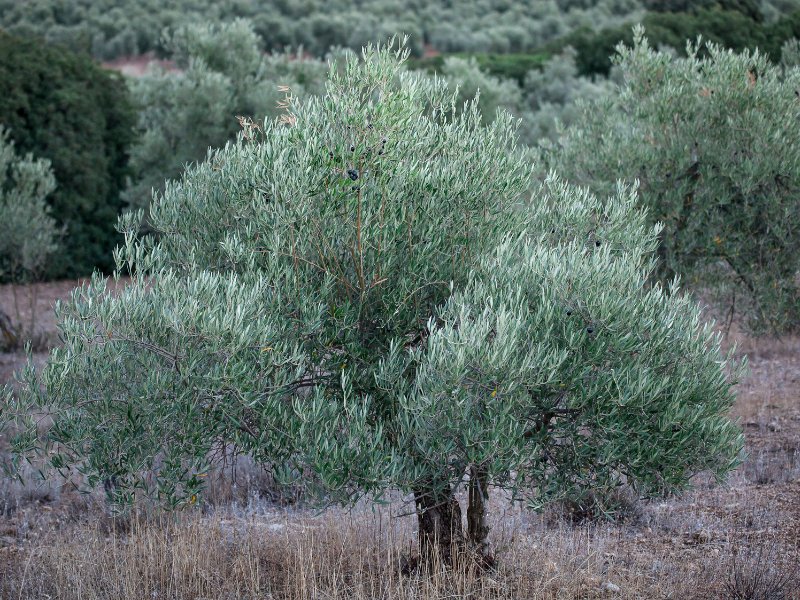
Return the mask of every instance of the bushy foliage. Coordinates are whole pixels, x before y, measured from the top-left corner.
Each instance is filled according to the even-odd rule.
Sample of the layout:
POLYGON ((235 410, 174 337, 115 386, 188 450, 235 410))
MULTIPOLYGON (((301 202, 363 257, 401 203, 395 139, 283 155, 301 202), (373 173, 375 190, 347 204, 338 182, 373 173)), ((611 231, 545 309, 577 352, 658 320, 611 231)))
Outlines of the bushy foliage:
POLYGON ((793 38, 786 41, 781 50, 781 66, 785 69, 789 69, 800 66, 800 43, 797 38, 793 38))
POLYGON ((30 306, 31 310, 26 323, 22 322, 15 284, 33 282, 42 278, 49 257, 57 250, 58 233, 54 219, 49 215, 50 209, 45 199, 56 187, 49 161, 42 159, 35 160, 29 152, 24 158, 17 155, 9 138, 9 133, 0 123, 0 280, 12 283, 15 314, 6 315, 0 307, 0 349, 15 350, 33 337, 35 325, 35 306, 30 306))
POLYGON ((423 43, 428 43, 442 52, 497 53, 517 53, 528 52, 582 24, 612 26, 641 15, 641 3, 637 0, 529 0, 480 2, 440 0, 427 1, 341 0, 334 2, 315 0, 227 0, 211 2, 205 0, 0 0, 0 27, 23 37, 37 35, 79 51, 88 51, 97 59, 105 60, 153 51, 164 53, 169 50, 160 42, 163 29, 173 30, 190 23, 207 22, 230 22, 238 18, 250 18, 267 51, 280 51, 300 45, 318 57, 324 56, 331 46, 345 46, 358 50, 368 41, 375 43, 401 32, 411 35, 412 52, 419 57, 423 54, 423 43))
POLYGON ((113 269, 112 250, 121 239, 113 228, 124 203, 119 196, 127 177, 128 149, 134 138, 133 127, 135 116, 123 77, 102 68, 87 56, 78 56, 61 47, 48 46, 38 39, 21 40, 0 31, 0 120, 9 130, 18 150, 50 161, 58 186, 46 199, 52 209, 51 214, 59 226, 66 225, 68 233, 62 251, 52 257, 48 270, 50 277, 73 277, 89 275, 96 266, 108 272, 113 269))
MULTIPOLYGON (((171 72, 155 65, 144 77, 129 79, 133 99, 139 107, 140 141, 131 149, 131 168, 134 183, 122 194, 132 208, 147 208, 153 192, 160 193, 168 179, 179 178, 186 165, 206 158, 209 148, 218 148, 235 139, 241 117, 270 121, 280 114, 281 87, 290 87, 294 96, 301 99, 311 94, 323 95, 328 63, 291 54, 263 55, 259 50, 259 41, 249 22, 240 20, 219 26, 191 25, 180 29, 165 44, 181 70, 171 72)), ((491 76, 480 60, 488 57, 442 57, 438 73, 457 94, 457 110, 479 93, 482 117, 485 123, 492 122, 499 108, 523 119, 518 133, 522 140, 533 144, 541 137, 556 137, 556 118, 569 125, 579 113, 573 102, 578 98, 591 99, 613 92, 612 86, 600 78, 595 82, 577 75, 572 49, 546 62, 543 70, 529 69, 524 88, 520 89, 515 80, 491 76)))
POLYGON ((615 86, 610 80, 598 75, 593 79, 579 75, 575 60, 576 52, 568 46, 560 55, 556 55, 545 64, 543 69, 533 69, 527 75, 521 92, 522 102, 519 113, 522 119, 520 130, 521 141, 534 146, 541 138, 548 138, 554 141, 558 138, 560 128, 572 125, 581 117, 582 111, 580 104, 596 101, 602 98, 613 97, 616 93, 615 86))
POLYGON ((452 57, 470 60, 474 58, 482 71, 501 80, 506 79, 512 79, 522 86, 528 73, 534 69, 541 69, 551 57, 551 53, 531 54, 462 54, 457 54, 428 56, 423 58, 409 58, 407 67, 411 70, 423 69, 432 74, 441 73, 446 60, 452 57))
MULTIPOLYGON (((781 18, 773 24, 760 23, 738 10, 712 10, 700 9, 692 13, 648 13, 639 21, 648 30, 648 36, 654 47, 669 46, 685 57, 685 40, 695 40, 700 34, 706 40, 737 52, 759 49, 761 53, 770 56, 774 62, 780 61, 780 50, 786 40, 800 36, 800 12, 794 12, 781 18)), ((556 53, 566 46, 572 46, 577 51, 576 62, 580 74, 586 76, 597 74, 609 75, 616 45, 621 42, 627 45, 633 44, 632 28, 634 20, 626 24, 597 31, 589 27, 582 27, 548 44, 543 50, 556 53)))
POLYGON ((131 149, 132 184, 122 195, 132 208, 147 208, 153 192, 163 191, 166 179, 179 178, 186 164, 204 160, 209 149, 221 147, 234 140, 240 128, 239 119, 272 120, 282 110, 277 106, 283 96, 278 87, 289 86, 297 97, 324 93, 327 63, 287 54, 265 55, 259 50, 259 40, 248 21, 238 20, 232 23, 219 25, 190 25, 179 29, 164 43, 181 70, 177 72, 169 72, 160 67, 153 67, 142 77, 129 79, 132 97, 139 108, 140 141, 131 149))
POLYGON ((796 330, 800 324, 800 292, 797 281, 800 254, 798 196, 800 181, 800 99, 800 71, 792 68, 785 73, 760 54, 726 52, 714 44, 707 44, 708 58, 698 58, 698 46, 688 46, 689 58, 674 60, 667 54, 650 49, 639 28, 632 49, 620 45, 616 61, 623 69, 626 84, 616 103, 607 99, 587 106, 582 119, 555 144, 543 144, 543 163, 558 170, 567 179, 605 195, 621 180, 637 185, 640 203, 649 210, 653 222, 664 222, 659 249, 659 277, 666 280, 680 273, 687 284, 716 297, 716 306, 729 315, 741 310, 751 331, 777 333, 796 330))
POLYGON ((9 132, 0 124, 0 275, 3 279, 17 283, 37 280, 43 275, 48 257, 56 250, 57 229, 45 199, 55 190, 56 184, 49 161, 45 159, 36 159, 29 153, 23 158, 16 154, 13 143, 9 139, 9 132))
POLYGON ((113 477, 116 502, 150 498, 172 508, 193 504, 202 489, 211 451, 226 443, 266 464, 279 482, 300 482, 324 500, 345 502, 393 486, 414 493, 420 521, 421 551, 428 541, 459 543, 460 509, 454 495, 466 474, 470 478, 469 537, 474 545, 486 544, 485 501, 490 484, 510 489, 535 505, 628 483, 647 494, 683 488, 696 471, 708 469, 720 477, 737 464, 743 437, 723 415, 734 400, 717 339, 700 322, 700 310, 686 298, 647 284, 659 233, 634 206, 635 194, 622 186, 604 200, 552 178, 529 203, 524 202, 532 171, 525 149, 516 147, 512 117, 503 113, 485 127, 475 103, 460 113, 442 82, 399 71, 396 53, 367 49, 364 64, 351 55, 342 74, 333 69, 326 96, 301 103, 289 95, 286 115, 261 127, 247 125, 245 135, 171 183, 150 209, 150 222, 159 237, 137 240, 141 215, 122 220, 127 242, 115 255, 120 266, 133 272, 129 286, 114 298, 98 275, 59 310, 64 347, 53 351, 41 375, 28 368, 20 401, 3 403, 0 422, 24 427, 11 443, 15 453, 64 474, 85 473, 88 487, 113 477), (41 440, 33 416, 47 413, 53 421, 41 440))
POLYGON ((522 100, 519 87, 514 80, 496 78, 482 71, 474 57, 469 60, 455 57, 448 57, 444 62, 440 74, 446 81, 450 89, 457 90, 456 103, 457 110, 469 110, 469 102, 479 96, 481 112, 484 123, 489 123, 493 121, 499 111, 514 113, 520 105, 522 100))
POLYGON ((575 121, 582 113, 575 102, 598 99, 615 93, 614 86, 610 81, 600 75, 592 79, 578 75, 575 63, 575 51, 568 46, 562 53, 543 62, 540 68, 530 68, 523 78, 523 86, 518 85, 516 79, 494 77, 486 72, 478 57, 462 58, 456 56, 444 57, 437 63, 429 63, 430 68, 447 82, 450 89, 457 89, 457 108, 478 95, 484 123, 489 123, 495 118, 498 109, 507 112, 521 120, 516 135, 523 143, 532 144, 545 137, 555 140, 558 134, 558 122, 568 125, 575 121))
POLYGON ((682 13, 695 12, 699 9, 710 9, 717 8, 728 11, 738 11, 755 21, 761 22, 764 19, 759 0, 644 0, 643 4, 647 10, 657 12, 669 12, 682 13))

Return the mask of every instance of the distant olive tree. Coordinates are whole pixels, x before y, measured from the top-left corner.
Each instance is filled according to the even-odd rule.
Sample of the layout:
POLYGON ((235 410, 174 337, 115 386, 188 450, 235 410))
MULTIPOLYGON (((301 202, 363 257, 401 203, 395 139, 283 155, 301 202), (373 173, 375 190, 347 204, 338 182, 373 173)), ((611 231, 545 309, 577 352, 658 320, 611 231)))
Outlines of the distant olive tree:
POLYGON ((141 136, 131 150, 131 183, 122 195, 132 209, 147 208, 153 193, 163 191, 166 180, 180 177, 187 164, 204 160, 210 148, 218 148, 235 139, 240 129, 239 118, 244 117, 260 121, 273 119, 281 112, 278 103, 283 96, 278 87, 291 87, 295 96, 303 98, 309 93, 324 94, 327 66, 325 62, 290 54, 264 55, 260 48, 260 41, 248 21, 238 20, 231 23, 216 25, 188 25, 178 29, 164 40, 165 47, 180 67, 179 71, 168 71, 160 67, 152 67, 143 77, 128 79, 132 97, 138 108, 138 126, 141 136))
POLYGON ((501 79, 490 75, 481 70, 475 58, 467 59, 455 57, 447 57, 444 62, 440 75, 445 78, 449 88, 457 91, 457 97, 456 104, 457 110, 469 110, 469 103, 478 96, 481 113, 484 123, 490 123, 496 116, 498 111, 507 112, 513 114, 517 112, 522 101, 519 87, 514 79, 501 79))
POLYGON ((28 458, 46 473, 83 474, 87 488, 114 477, 113 500, 123 505, 150 499, 172 509, 196 503, 210 468, 210 452, 224 444, 251 455, 284 484, 301 484, 318 502, 348 502, 395 487, 414 496, 423 561, 436 551, 448 562, 456 549, 471 548, 489 562, 486 498, 492 485, 539 509, 550 501, 606 491, 627 482, 645 495, 683 489, 697 471, 708 470, 720 478, 740 463, 743 433, 724 416, 734 399, 718 340, 700 321, 700 309, 683 296, 647 285, 659 232, 635 206, 635 194, 622 186, 603 200, 551 177, 531 202, 525 202, 532 172, 525 148, 517 148, 512 117, 503 113, 485 127, 475 102, 459 113, 443 82, 399 71, 407 52, 367 48, 363 63, 351 54, 341 75, 332 68, 326 96, 301 102, 288 95, 283 117, 262 127, 249 123, 241 137, 170 183, 151 208, 149 220, 158 237, 137 239, 141 213, 121 220, 127 243, 115 253, 119 268, 133 275, 124 291, 112 297, 99 275, 57 313, 65 346, 53 351, 42 373, 27 368, 20 400, 3 404, 0 422, 20 429, 10 443, 17 459, 28 458), (458 489, 468 487, 467 532, 462 531, 458 489), (47 415, 52 424, 39 432, 35 416, 47 415))
POLYGON ((530 145, 534 145, 541 139, 546 137, 554 141, 558 139, 560 129, 579 120, 582 114, 582 103, 588 102, 615 95, 615 85, 608 79, 599 74, 593 78, 580 76, 575 62, 576 52, 570 47, 566 47, 561 53, 554 56, 545 64, 543 69, 534 69, 528 72, 521 90, 522 102, 519 111, 522 121, 520 128, 520 139, 530 145))
POLYGON ((607 98, 585 105, 583 116, 556 143, 544 144, 540 154, 541 176, 554 167, 566 179, 604 196, 616 188, 619 179, 636 186, 640 206, 647 208, 652 223, 663 222, 658 251, 659 261, 656 278, 666 282, 680 275, 687 286, 710 297, 720 313, 732 318, 736 312, 744 316, 746 328, 755 333, 782 333, 800 328, 800 290, 797 279, 800 251, 800 69, 779 69, 760 53, 736 54, 707 43, 708 58, 698 58, 699 45, 687 45, 688 58, 674 60, 671 55, 648 48, 643 29, 637 28, 633 49, 620 45, 615 60, 624 73, 625 83, 618 99, 607 98))
POLYGON ((22 158, 16 154, 13 143, 9 139, 9 132, 0 124, 0 279, 9 282, 14 286, 15 322, 0 308, 0 328, 2 335, 0 339, 7 348, 13 349, 33 336, 35 321, 35 296, 31 295, 30 318, 27 323, 22 323, 15 285, 39 281, 45 272, 48 258, 58 249, 56 221, 52 218, 45 198, 57 187, 49 161, 45 159, 34 159, 30 152, 22 158))

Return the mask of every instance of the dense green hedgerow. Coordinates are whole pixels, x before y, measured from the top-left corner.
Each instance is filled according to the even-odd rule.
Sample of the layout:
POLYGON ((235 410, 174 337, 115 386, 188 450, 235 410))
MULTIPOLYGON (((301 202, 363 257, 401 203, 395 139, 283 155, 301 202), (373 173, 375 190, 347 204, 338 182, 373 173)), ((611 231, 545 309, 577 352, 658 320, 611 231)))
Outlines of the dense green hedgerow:
POLYGON ((60 226, 66 224, 67 232, 62 251, 53 256, 48 272, 49 276, 59 278, 89 275, 95 267, 109 272, 114 268, 110 253, 121 239, 113 228, 125 202, 120 198, 128 173, 128 151, 135 138, 133 130, 135 114, 124 79, 120 75, 102 68, 88 56, 76 55, 62 47, 45 45, 41 39, 22 40, 0 31, 0 122, 10 133, 18 151, 49 160, 58 186, 48 198, 52 216, 60 226))

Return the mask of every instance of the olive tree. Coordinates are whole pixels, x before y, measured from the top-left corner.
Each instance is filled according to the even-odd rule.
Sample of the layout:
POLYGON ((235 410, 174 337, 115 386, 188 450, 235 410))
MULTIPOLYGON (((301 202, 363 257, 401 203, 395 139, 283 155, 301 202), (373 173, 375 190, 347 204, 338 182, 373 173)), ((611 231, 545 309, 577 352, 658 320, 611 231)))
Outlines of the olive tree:
POLYGON ((58 230, 45 198, 57 188, 50 161, 46 159, 34 159, 31 152, 22 157, 16 153, 13 141, 9 139, 9 131, 0 124, 0 281, 10 282, 14 299, 15 324, 0 308, 0 329, 3 345, 9 349, 15 349, 24 341, 33 338, 36 319, 36 294, 30 294, 30 316, 27 324, 22 322, 16 285, 40 281, 47 267, 48 259, 58 248, 58 230))
POLYGON ((283 484, 302 484, 318 501, 347 503, 394 488, 414 496, 423 558, 435 547, 448 562, 455 550, 472 546, 488 559, 486 502, 491 485, 539 508, 548 501, 629 483, 650 494, 682 489, 700 469, 721 477, 738 464, 743 434, 723 416, 733 399, 718 341, 688 299, 647 285, 660 228, 649 226, 629 189, 622 187, 602 201, 553 177, 529 199, 532 169, 525 149, 516 147, 512 118, 503 112, 486 127, 474 101, 458 112, 443 82, 400 71, 406 51, 366 48, 363 63, 351 55, 340 75, 332 68, 325 97, 300 102, 288 95, 283 117, 261 128, 248 123, 242 137, 171 183, 150 208, 149 223, 158 236, 137 240, 141 215, 121 220, 127 243, 116 252, 118 266, 133 276, 123 293, 113 296, 98 275, 57 310, 65 346, 53 351, 42 373, 26 369, 21 400, 4 404, 2 421, 20 431, 11 441, 15 454, 68 477, 81 473, 88 488, 113 477, 113 499, 122 504, 151 499, 174 509, 195 503, 211 465, 210 453, 224 443, 266 465, 283 484), (468 486, 467 531, 463 532, 457 491, 468 486), (40 432, 32 415, 48 415, 52 424, 40 432))
POLYGON ((584 106, 583 116, 554 143, 545 143, 540 154, 541 176, 553 167, 570 182, 588 186, 602 196, 614 189, 619 179, 636 184, 640 205, 647 208, 652 222, 663 222, 657 276, 666 282, 679 273, 694 290, 712 298, 714 307, 731 318, 739 311, 748 330, 758 333, 783 333, 800 327, 800 291, 797 280, 800 251, 798 193, 800 179, 800 70, 778 68, 759 52, 737 54, 707 43, 708 58, 698 57, 699 45, 687 44, 688 58, 674 60, 670 54, 649 49, 642 28, 637 28, 632 49, 619 44, 615 61, 624 72, 625 82, 617 99, 605 98, 584 106))

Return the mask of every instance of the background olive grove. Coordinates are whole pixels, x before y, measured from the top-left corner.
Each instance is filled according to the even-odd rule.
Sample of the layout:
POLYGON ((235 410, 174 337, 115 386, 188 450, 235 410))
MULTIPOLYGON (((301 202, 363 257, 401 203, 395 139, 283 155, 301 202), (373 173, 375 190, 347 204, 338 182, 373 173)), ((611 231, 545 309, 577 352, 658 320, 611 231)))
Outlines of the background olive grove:
MULTIPOLYGON (((328 61, 370 41, 381 41, 400 31, 410 34, 410 59, 404 69, 442 78, 457 92, 456 112, 479 93, 483 125, 491 124, 500 109, 520 120, 516 138, 532 148, 557 142, 562 134, 585 126, 585 106, 610 106, 606 119, 629 125, 630 115, 620 113, 616 98, 627 86, 621 68, 611 63, 618 42, 633 45, 633 24, 644 23, 650 45, 672 60, 687 56, 686 40, 703 39, 738 53, 759 51, 763 64, 779 64, 783 70, 769 81, 778 82, 799 62, 800 4, 797 0, 677 0, 663 3, 646 0, 593 0, 452 2, 320 1, 243 0, 220 2, 190 0, 150 3, 144 0, 29 0, 24 2, 0 1, 2 40, 0 121, 19 150, 51 161, 58 188, 46 199, 57 227, 64 232, 62 251, 51 255, 40 276, 47 278, 86 276, 96 268, 109 275, 113 267, 110 251, 122 240, 113 228, 119 213, 148 206, 187 166, 204 161, 211 150, 235 141, 243 117, 262 123, 278 117, 282 85, 300 100, 323 93, 328 61), (96 62, 145 53, 174 61, 174 69, 154 65, 141 77, 122 77, 100 68, 96 62)), ((553 165, 570 177, 570 165, 541 154, 536 157, 541 169, 553 165)), ((620 175, 633 173, 633 157, 624 146, 620 175)), ((700 44, 696 51, 698 61, 709 57, 707 46, 700 44)), ((573 179, 589 186, 601 182, 582 175, 573 179)), ((792 202, 796 193, 789 182, 785 200, 792 202)), ((795 321, 783 307, 780 311, 787 324, 795 321)), ((793 288, 789 285, 783 296, 789 303, 793 288)), ((790 264, 792 255, 786 252, 781 264, 790 264)), ((706 273, 691 272, 703 284, 706 273)), ((779 153, 786 154, 789 147, 781 141, 779 153)), ((729 293, 726 307, 736 307, 729 293)), ((663 214, 663 205, 650 214, 663 214)))

